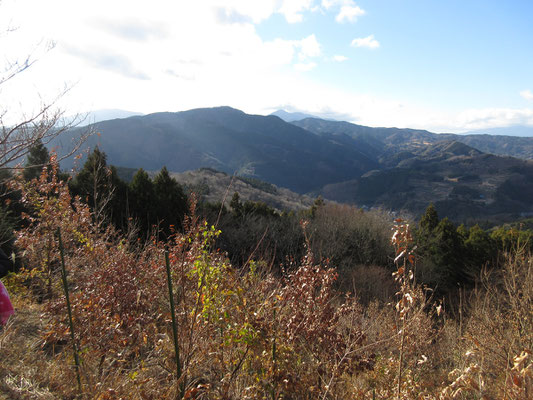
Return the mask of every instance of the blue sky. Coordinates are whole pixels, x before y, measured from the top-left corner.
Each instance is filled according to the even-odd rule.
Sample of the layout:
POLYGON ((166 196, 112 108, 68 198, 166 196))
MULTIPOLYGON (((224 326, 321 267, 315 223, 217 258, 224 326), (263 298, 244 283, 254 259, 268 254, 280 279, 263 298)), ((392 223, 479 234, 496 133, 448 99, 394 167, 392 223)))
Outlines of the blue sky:
POLYGON ((279 108, 347 120, 366 125, 422 128, 440 132, 456 132, 513 125, 533 125, 533 1, 451 0, 276 0, 131 1, 4 0, 0 5, 0 28, 16 27, 16 31, 0 36, 7 63, 33 53, 39 60, 32 68, 1 87, 1 104, 17 104, 19 111, 27 111, 61 92, 65 85, 72 88, 58 103, 67 113, 106 108, 117 108, 140 112, 177 111, 198 107, 229 105, 250 113, 267 114, 279 108), (56 44, 52 50, 47 50, 49 42, 56 44))

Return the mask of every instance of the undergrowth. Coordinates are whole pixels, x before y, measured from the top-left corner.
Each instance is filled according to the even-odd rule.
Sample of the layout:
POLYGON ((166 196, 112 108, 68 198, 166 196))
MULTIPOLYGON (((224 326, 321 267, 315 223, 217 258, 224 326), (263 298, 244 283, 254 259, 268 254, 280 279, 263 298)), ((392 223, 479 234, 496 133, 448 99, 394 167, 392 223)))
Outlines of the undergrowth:
POLYGON ((415 282, 416 253, 407 222, 397 219, 394 229, 396 297, 391 303, 375 301, 362 303, 354 295, 337 292, 335 268, 314 258, 307 239, 307 252, 301 261, 284 264, 282 274, 268 274, 258 260, 237 271, 214 245, 219 231, 194 217, 194 203, 183 233, 175 232, 167 242, 154 240, 142 243, 95 222, 90 210, 79 198, 72 198, 65 183, 56 178, 56 165, 29 184, 15 183, 27 210, 26 227, 17 232, 17 243, 25 269, 4 279, 18 313, 0 332, 0 397, 12 399, 176 399, 529 399, 533 392, 532 334, 533 314, 533 257, 520 249, 508 255, 501 272, 484 275, 481 285, 471 292, 461 324, 448 317, 431 291, 415 282), (65 297, 61 283, 58 229, 62 235, 75 334, 75 347, 80 360, 81 392, 77 386, 65 297), (164 254, 168 254, 173 293, 178 352, 175 347, 164 254))

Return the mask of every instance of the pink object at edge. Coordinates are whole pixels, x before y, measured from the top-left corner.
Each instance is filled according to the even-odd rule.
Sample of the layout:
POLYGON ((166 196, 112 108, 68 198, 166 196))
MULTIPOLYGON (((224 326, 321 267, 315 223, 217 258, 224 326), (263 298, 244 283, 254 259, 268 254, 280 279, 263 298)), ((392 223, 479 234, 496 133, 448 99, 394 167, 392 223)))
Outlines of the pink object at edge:
POLYGON ((0 325, 6 324, 10 316, 14 314, 14 310, 10 301, 9 296, 7 290, 0 280, 0 325))

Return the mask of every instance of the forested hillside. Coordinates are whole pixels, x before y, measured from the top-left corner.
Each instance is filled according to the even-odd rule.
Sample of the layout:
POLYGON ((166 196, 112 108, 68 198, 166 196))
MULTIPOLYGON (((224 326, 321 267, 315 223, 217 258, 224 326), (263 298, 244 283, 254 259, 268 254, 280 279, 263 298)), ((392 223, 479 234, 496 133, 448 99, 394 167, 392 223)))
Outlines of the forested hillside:
MULTIPOLYGON (((279 211, 261 202, 243 199, 233 191, 229 204, 197 202, 198 197, 181 187, 164 167, 152 177, 140 168, 129 183, 121 180, 100 150, 95 148, 75 178, 59 172, 54 158, 43 168, 28 165, 23 174, 4 181, 2 242, 14 261, 13 272, 4 279, 17 311, 0 334, 0 353, 0 395, 9 398, 179 398, 188 399, 215 398, 300 398, 422 398, 449 399, 479 397, 526 399, 531 388, 532 276, 533 231, 504 226, 487 231, 478 226, 456 225, 430 205, 416 224, 379 210, 366 211, 352 206, 328 203, 320 199, 301 211, 279 211)), ((248 181, 244 187, 254 186, 272 194, 277 189, 262 181, 248 181)), ((48 156, 45 147, 38 145, 29 153, 36 158, 48 156)), ((469 148, 452 146, 450 152, 479 155, 469 148)), ((207 169, 205 177, 221 173, 207 169)))
MULTIPOLYGON (((198 109, 175 113, 160 113, 101 122, 92 126, 99 133, 90 139, 89 144, 98 147, 107 154, 109 162, 130 175, 140 167, 150 173, 164 166, 173 174, 207 167, 238 177, 258 180, 313 197, 318 196, 363 207, 378 207, 419 216, 432 201, 440 213, 459 223, 468 220, 489 225, 508 222, 533 213, 533 197, 526 195, 532 182, 531 167, 533 161, 527 161, 533 138, 517 138, 506 136, 458 135, 436 134, 423 130, 388 128, 373 128, 337 121, 308 118, 288 123, 275 116, 249 115, 229 107, 198 109)), ((279 208, 272 197, 269 204, 279 208)))

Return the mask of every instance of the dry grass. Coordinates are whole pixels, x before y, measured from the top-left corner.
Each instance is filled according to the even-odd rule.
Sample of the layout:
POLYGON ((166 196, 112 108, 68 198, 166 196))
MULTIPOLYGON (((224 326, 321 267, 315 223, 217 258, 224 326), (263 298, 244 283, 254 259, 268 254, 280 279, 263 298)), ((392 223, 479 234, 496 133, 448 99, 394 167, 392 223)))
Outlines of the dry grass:
MULTIPOLYGON (((533 367, 531 351, 532 330, 531 283, 531 257, 511 257, 502 275, 504 280, 494 279, 473 293, 466 313, 462 337, 457 322, 434 315, 435 309, 424 303, 424 293, 414 286, 408 293, 420 301, 410 304, 406 318, 404 343, 402 348, 400 327, 401 318, 393 306, 374 302, 363 308, 351 299, 329 303, 351 309, 335 323, 332 314, 316 302, 317 310, 295 305, 307 295, 279 282, 249 281, 245 298, 251 314, 259 314, 254 326, 262 326, 263 338, 246 345, 239 341, 226 344, 216 339, 216 330, 206 336, 201 333, 206 327, 203 321, 199 327, 188 372, 187 392, 190 399, 290 398, 461 399, 528 399, 533 388, 533 367), (315 315, 321 312, 328 324, 337 325, 338 338, 343 344, 333 352, 326 351, 318 342, 316 348, 311 339, 322 325, 309 325, 311 320, 291 321, 291 312, 295 315, 315 315), (263 320, 272 315, 260 297, 266 288, 285 297, 288 308, 281 308, 271 321, 263 320), (277 342, 276 363, 272 363, 272 338, 277 342), (398 370, 402 359, 402 377, 398 391, 398 370), (268 379, 277 384, 275 392, 269 391, 268 379), (257 387, 250 378, 254 376, 260 379, 257 387), (303 390, 297 382, 305 382, 308 390, 303 390), (268 334, 269 326, 276 328, 268 334), (356 369, 346 368, 350 363, 356 369)), ((50 328, 43 305, 33 302, 27 294, 19 293, 12 296, 16 313, 0 334, 0 399, 48 399, 77 397, 71 349, 65 342, 43 347, 44 337, 50 328)), ((128 365, 107 364, 108 371, 99 372, 101 358, 82 353, 84 398, 99 399, 118 399, 175 398, 178 390, 173 369, 174 357, 170 330, 166 329, 157 334, 150 351, 128 365)), ((292 283, 298 287, 302 287, 302 277, 292 283)), ((233 279, 250 279, 233 275, 233 279)))
POLYGON ((398 220, 393 239, 396 255, 396 295, 392 304, 375 301, 366 305, 335 290, 336 270, 314 259, 308 240, 305 258, 287 265, 281 277, 259 271, 255 262, 249 262, 246 270, 235 270, 224 256, 211 248, 219 232, 193 218, 187 222, 187 231, 164 243, 153 241, 141 246, 126 241, 117 233, 96 228, 85 205, 71 199, 64 184, 43 179, 33 185, 27 198, 45 211, 18 234, 19 244, 24 244, 26 261, 35 267, 5 281, 12 296, 16 314, 0 333, 0 398, 11 399, 221 399, 510 399, 529 400, 533 390, 533 257, 520 249, 508 255, 500 272, 484 276, 483 284, 466 297, 461 324, 448 318, 431 298, 431 292, 415 283, 412 271, 415 256, 407 223, 398 220), (64 240, 77 343, 80 349, 82 394, 78 393, 70 336, 58 269, 57 227, 64 240), (182 376, 177 376, 163 254, 169 252, 175 300, 182 376))

